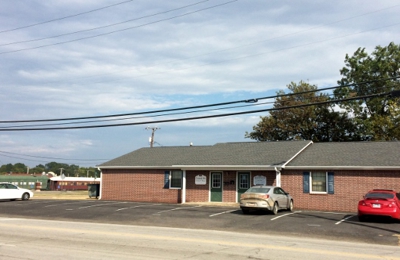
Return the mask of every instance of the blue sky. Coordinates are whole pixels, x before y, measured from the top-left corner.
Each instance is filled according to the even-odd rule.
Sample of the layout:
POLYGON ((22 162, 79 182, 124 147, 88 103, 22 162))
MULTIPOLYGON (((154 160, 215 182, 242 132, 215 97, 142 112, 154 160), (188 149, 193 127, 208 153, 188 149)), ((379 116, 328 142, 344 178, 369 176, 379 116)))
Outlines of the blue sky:
MULTIPOLYGON (((386 46, 391 42, 400 43, 400 0, 364 1, 359 0, 319 1, 211 0, 207 1, 185 0, 169 1, 153 0, 111 1, 93 0, 81 1, 75 0, 27 1, 1 0, 0 5, 0 121, 12 121, 97 116, 159 110, 234 101, 274 95, 279 90, 285 90, 289 83, 304 80, 321 88, 335 86, 340 77, 339 71, 344 65, 345 55, 354 53, 361 46, 370 54, 377 45, 386 46)), ((155 146, 212 145, 219 142, 252 141, 244 137, 266 112, 200 120, 101 128, 40 131, 0 131, 0 165, 21 162, 31 167, 53 161, 84 166, 93 166, 140 148, 149 146, 150 131, 145 127, 158 127, 155 136, 155 146)), ((218 111, 205 111, 196 113, 131 119, 122 122, 152 122, 159 119, 169 119, 270 108, 272 99, 254 107, 234 108, 218 111)), ((1 122, 0 127, 16 126, 1 122)))

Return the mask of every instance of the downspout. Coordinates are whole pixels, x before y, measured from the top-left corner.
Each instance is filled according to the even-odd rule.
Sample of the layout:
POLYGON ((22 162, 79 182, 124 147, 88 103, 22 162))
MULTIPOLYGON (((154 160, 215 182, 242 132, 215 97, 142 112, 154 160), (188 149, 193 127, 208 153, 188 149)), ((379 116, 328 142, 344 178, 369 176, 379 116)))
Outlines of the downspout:
POLYGON ((276 174, 276 185, 277 187, 281 187, 281 174, 280 170, 277 169, 277 167, 274 167, 276 174))
POLYGON ((100 179, 101 179, 100 183, 99 187, 100 185, 99 195, 98 200, 101 200, 103 186, 102 181, 103 178, 101 169, 98 167, 97 169, 99 170, 100 174, 100 179))
POLYGON ((182 187, 181 202, 182 204, 186 203, 186 170, 183 170, 182 179, 182 187))

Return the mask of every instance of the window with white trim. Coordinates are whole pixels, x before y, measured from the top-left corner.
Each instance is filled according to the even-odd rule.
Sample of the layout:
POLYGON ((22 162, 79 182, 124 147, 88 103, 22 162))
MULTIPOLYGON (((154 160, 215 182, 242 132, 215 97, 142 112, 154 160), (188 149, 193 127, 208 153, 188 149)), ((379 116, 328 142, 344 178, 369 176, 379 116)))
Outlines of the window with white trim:
POLYGON ((310 179, 311 187, 311 192, 317 192, 326 193, 327 191, 327 173, 325 172, 311 172, 310 176, 311 180, 310 179))
POLYGON ((334 194, 334 172, 321 172, 315 171, 317 172, 303 172, 303 193, 326 194, 334 194))
POLYGON ((168 188, 182 188, 182 184, 183 172, 180 170, 174 170, 170 172, 170 187, 168 188))
POLYGON ((249 189, 250 187, 250 172, 241 172, 237 173, 239 174, 239 189, 249 189))

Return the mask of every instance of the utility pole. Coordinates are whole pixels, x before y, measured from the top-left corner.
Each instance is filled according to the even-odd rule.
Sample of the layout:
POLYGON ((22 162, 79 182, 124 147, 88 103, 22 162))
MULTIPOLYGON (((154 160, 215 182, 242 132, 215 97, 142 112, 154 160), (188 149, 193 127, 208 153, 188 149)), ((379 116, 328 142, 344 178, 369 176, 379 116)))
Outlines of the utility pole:
POLYGON ((64 180, 65 176, 63 173, 64 168, 59 168, 60 170, 60 176, 62 180, 63 178, 64 180))
POLYGON ((152 134, 149 141, 150 143, 150 147, 153 147, 154 143, 154 135, 156 130, 160 129, 162 128, 154 127, 146 127, 146 130, 150 130, 150 129, 152 130, 152 134))

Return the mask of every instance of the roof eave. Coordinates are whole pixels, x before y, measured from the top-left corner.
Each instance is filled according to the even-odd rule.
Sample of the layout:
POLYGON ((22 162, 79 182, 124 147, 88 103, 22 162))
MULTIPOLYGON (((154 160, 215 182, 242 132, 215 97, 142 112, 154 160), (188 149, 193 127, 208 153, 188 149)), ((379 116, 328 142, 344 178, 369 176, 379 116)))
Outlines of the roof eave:
POLYGON ((257 170, 275 170, 275 168, 280 168, 280 165, 171 165, 169 166, 98 166, 98 168, 103 169, 170 169, 193 170, 233 170, 237 171, 244 170, 252 171, 257 170))
POLYGON ((277 167, 278 169, 281 165, 173 165, 183 170, 228 170, 241 171, 248 170, 246 171, 265 170, 273 170, 277 167))
POLYGON ((287 170, 400 170, 400 166, 285 166, 284 169, 287 170))
POLYGON ((177 169, 171 166, 96 166, 100 169, 177 169))

